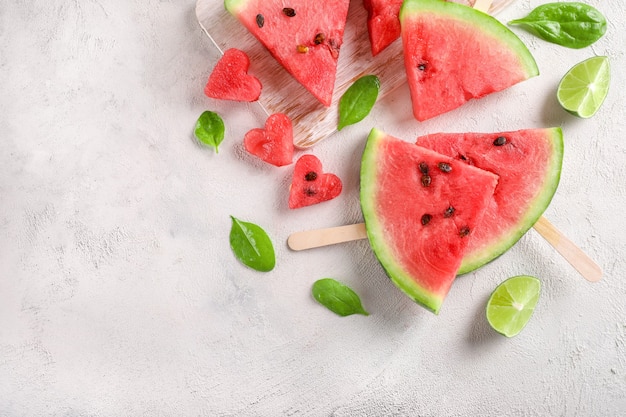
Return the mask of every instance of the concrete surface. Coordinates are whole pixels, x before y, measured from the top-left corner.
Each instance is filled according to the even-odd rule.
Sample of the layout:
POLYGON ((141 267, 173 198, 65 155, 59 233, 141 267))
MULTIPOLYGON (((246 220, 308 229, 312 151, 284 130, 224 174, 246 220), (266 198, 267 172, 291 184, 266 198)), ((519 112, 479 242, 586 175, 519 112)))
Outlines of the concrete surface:
MULTIPOLYGON (((287 191, 293 167, 273 168, 247 155, 241 145, 244 132, 265 122, 256 105, 208 100, 201 91, 218 55, 196 22, 193 1, 59 0, 2 0, 0 16, 0 416, 334 416, 626 416, 626 305, 625 256, 626 151, 624 29, 626 16, 621 2, 591 1, 609 18, 608 34, 592 47, 576 51, 549 44, 515 28, 537 59, 542 75, 423 124, 411 119, 406 89, 381 100, 367 119, 308 150, 344 180, 344 194, 330 202, 295 211, 287 209, 287 191), (365 241, 297 253, 286 248, 286 239, 293 231, 352 223, 362 220, 358 202, 358 169, 365 136, 373 125, 407 140, 435 131, 493 131, 562 125, 566 140, 561 185, 545 216, 604 267, 603 281, 593 284, 584 281, 538 234, 532 231, 498 261, 456 281, 438 317, 403 296, 385 276, 365 241), (485 301, 499 281, 516 274, 532 274, 542 279, 543 289, 535 315, 521 334, 510 340, 493 333, 483 315, 485 301), (609 55, 613 71, 611 91, 599 114, 581 121, 561 110, 555 99, 556 84, 572 65, 592 55, 609 55), (278 266, 267 275, 244 268, 229 249, 230 214, 263 226, 275 242, 278 266), (357 290, 372 316, 339 318, 320 306, 309 295, 314 280, 333 276, 357 290), (221 113, 228 131, 218 154, 195 143, 192 132, 197 117, 207 108, 221 113)), ((542 1, 523 0, 498 15, 503 22, 524 15, 542 1)))

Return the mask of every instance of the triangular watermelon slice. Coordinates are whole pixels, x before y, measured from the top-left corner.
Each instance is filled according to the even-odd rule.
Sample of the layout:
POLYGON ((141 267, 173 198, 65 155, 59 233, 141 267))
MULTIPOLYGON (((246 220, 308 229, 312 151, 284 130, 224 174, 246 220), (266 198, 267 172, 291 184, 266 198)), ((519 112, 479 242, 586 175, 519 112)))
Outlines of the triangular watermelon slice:
POLYGON ((404 0, 363 0, 363 4, 368 13, 368 18, 367 23, 372 55, 375 56, 400 37, 401 31, 399 16, 400 8, 404 0))
POLYGON ((536 62, 522 41, 504 25, 494 18, 482 12, 460 4, 438 0, 405 0, 400 11, 400 17, 405 65, 415 118, 421 122, 456 108, 473 98, 478 98, 504 89, 538 74, 536 62))
POLYGON ((224 0, 225 8, 241 22, 267 49, 286 70, 325 106, 331 105, 340 48, 342 44, 349 4, 349 0, 325 0, 321 1, 295 0, 288 2, 281 0, 224 0))
POLYGON ((545 129, 528 129, 511 132, 489 133, 442 133, 427 135, 417 139, 417 145, 431 149, 465 163, 499 175, 499 181, 482 220, 470 241, 458 274, 466 273, 475 269, 498 257, 513 245, 530 229, 543 213, 550 203, 559 183, 563 154, 562 128, 547 128, 545 129))
POLYGON ((416 302, 437 313, 456 275, 468 245, 493 195, 498 179, 496 175, 471 166, 458 160, 392 137, 374 128, 369 135, 362 159, 360 200, 370 244, 376 256, 393 282, 416 302))

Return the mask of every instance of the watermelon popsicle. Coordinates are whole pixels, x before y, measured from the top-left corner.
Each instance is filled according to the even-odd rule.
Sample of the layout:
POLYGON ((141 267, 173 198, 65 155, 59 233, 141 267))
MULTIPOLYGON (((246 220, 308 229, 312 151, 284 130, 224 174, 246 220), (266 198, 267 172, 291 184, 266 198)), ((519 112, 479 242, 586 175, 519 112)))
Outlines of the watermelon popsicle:
MULTIPOLYGON (((543 150, 528 152, 528 157, 544 162, 534 162, 538 167, 543 166, 544 175, 535 175, 536 179, 530 182, 531 190, 525 185, 528 201, 525 205, 526 209, 519 213, 516 221, 512 221, 509 214, 503 224, 509 224, 501 230, 502 235, 489 243, 475 243, 476 247, 487 246, 491 249, 482 252, 485 256, 480 263, 464 261, 465 265, 474 265, 470 269, 474 269, 498 256, 514 244, 531 226, 543 237, 588 281, 595 282, 601 279, 602 270, 592 259, 541 215, 549 203, 558 182, 558 170, 562 156, 562 138, 560 129, 555 128, 547 129, 530 129, 513 132, 448 134, 434 134, 417 139, 424 146, 429 146, 429 142, 438 143, 438 149, 444 151, 461 160, 461 154, 466 158, 466 163, 474 163, 486 167, 486 161, 497 157, 500 152, 500 164, 512 164, 513 162, 507 154, 506 143, 513 144, 522 142, 521 146, 528 148, 529 144, 543 150), (482 137, 483 145, 477 144, 482 137), (476 150, 466 151, 476 146, 476 150), (545 156, 539 158, 540 153, 545 156)), ((292 250, 302 250, 367 238, 365 223, 356 224, 323 229, 296 232, 289 237, 288 244, 292 250)), ((514 185, 516 181, 515 167, 510 167, 512 171, 504 172, 500 168, 500 176, 504 177, 502 186, 504 190, 514 185)), ((530 161, 519 160, 515 163, 521 168, 530 161)), ((482 235, 479 228, 476 235, 482 235)), ((492 161, 491 169, 495 169, 492 161)))

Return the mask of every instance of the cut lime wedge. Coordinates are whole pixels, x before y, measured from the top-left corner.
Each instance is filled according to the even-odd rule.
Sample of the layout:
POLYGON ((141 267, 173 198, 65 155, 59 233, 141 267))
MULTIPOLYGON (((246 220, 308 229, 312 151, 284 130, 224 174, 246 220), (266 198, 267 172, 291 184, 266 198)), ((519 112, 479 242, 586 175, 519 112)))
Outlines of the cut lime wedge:
POLYGON ((600 56, 587 59, 577 64, 566 73, 558 85, 557 94, 557 98, 560 104, 564 109, 578 117, 584 118, 588 118, 594 115, 601 106, 607 95, 610 82, 610 69, 608 57, 604 56, 600 56))
POLYGON ((509 278, 497 286, 487 302, 486 313, 487 320, 493 329, 507 337, 512 337, 518 334, 525 326, 531 317, 537 303, 539 296, 541 284, 536 277, 524 275, 509 278))

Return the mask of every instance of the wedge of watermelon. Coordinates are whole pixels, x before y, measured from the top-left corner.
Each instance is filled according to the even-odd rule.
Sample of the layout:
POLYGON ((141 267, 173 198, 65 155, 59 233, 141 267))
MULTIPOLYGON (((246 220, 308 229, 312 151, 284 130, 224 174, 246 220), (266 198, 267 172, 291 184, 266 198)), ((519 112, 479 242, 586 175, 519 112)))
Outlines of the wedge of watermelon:
POLYGON ((492 133, 440 133, 418 137, 416 144, 449 156, 465 163, 499 175, 499 182, 482 219, 469 243, 458 274, 467 273, 489 262, 502 254, 518 241, 533 225, 543 213, 551 201, 559 183, 563 154, 563 140, 561 128, 549 128, 545 129, 528 129, 510 132, 492 133))
POLYGON ((372 55, 375 56, 400 37, 401 29, 399 18, 399 13, 403 0, 363 0, 363 4, 368 13, 368 18, 367 23, 372 55))
POLYGON ((326 106, 331 105, 340 48, 342 44, 349 4, 349 0, 326 0, 322 1, 294 0, 287 2, 283 0, 224 0, 225 8, 241 22, 267 49, 282 66, 315 97, 326 106))
POLYGON ((374 128, 369 135, 362 159, 360 199, 370 245, 381 264, 393 282, 416 302, 437 313, 456 275, 474 233, 492 198, 498 179, 495 174, 473 167, 459 160, 392 137, 374 128))
POLYGON ((471 99, 478 98, 502 90, 538 74, 536 62, 524 44, 515 34, 493 17, 469 7, 460 4, 438 0, 405 0, 400 11, 401 30, 407 79, 410 90, 414 115, 417 120, 423 121, 454 109, 471 99))

